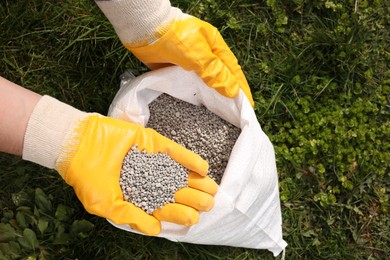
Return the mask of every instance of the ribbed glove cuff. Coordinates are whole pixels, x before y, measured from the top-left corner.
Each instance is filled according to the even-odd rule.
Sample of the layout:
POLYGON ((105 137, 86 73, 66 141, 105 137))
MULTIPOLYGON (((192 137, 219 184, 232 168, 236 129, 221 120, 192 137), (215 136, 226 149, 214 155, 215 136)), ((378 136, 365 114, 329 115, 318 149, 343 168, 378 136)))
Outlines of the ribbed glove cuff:
POLYGON ((169 0, 140 0, 142 1, 126 0, 96 1, 96 3, 111 23, 123 44, 133 47, 137 47, 147 45, 153 42, 162 36, 170 28, 169 24, 173 21, 180 18, 182 14, 180 9, 172 7, 169 0))
POLYGON ((72 137, 73 129, 77 126, 78 122, 85 118, 88 114, 61 102, 49 96, 43 96, 40 101, 36 105, 30 118, 27 127, 24 140, 23 153, 23 159, 36 163, 49 168, 54 168, 64 146, 72 137))

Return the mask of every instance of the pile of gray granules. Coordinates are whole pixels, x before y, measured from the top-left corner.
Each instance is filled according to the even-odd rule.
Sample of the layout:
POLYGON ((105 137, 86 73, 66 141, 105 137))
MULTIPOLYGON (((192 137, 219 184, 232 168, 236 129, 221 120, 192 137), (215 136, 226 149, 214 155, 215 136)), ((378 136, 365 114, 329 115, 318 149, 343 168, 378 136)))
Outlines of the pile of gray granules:
POLYGON ((144 151, 139 151, 137 146, 133 146, 125 157, 123 161, 120 177, 120 184, 125 200, 130 202, 144 210, 146 213, 150 214, 155 210, 169 203, 174 202, 174 193, 181 188, 188 186, 188 170, 172 159, 169 155, 161 153, 148 154, 144 151))
POLYGON ((209 162, 209 169, 208 176, 214 180, 219 185, 228 162, 231 151, 235 143, 241 132, 241 129, 224 120, 203 106, 197 106, 175 98, 166 94, 162 94, 149 105, 150 113, 150 117, 147 126, 154 129, 161 134, 191 150, 209 162))

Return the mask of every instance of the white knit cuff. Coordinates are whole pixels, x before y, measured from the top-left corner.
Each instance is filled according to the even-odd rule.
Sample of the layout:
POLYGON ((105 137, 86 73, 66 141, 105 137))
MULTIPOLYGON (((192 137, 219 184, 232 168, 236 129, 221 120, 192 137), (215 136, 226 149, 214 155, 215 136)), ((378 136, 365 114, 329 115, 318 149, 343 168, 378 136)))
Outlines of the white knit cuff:
POLYGON ((36 163, 49 168, 54 168, 60 152, 72 130, 79 121, 87 116, 89 114, 76 109, 49 96, 43 96, 35 107, 30 117, 25 134, 23 150, 23 159, 36 163))
POLYGON ((149 44, 161 37, 169 28, 164 28, 164 26, 177 19, 183 14, 180 9, 172 7, 169 0, 112 0, 110 1, 95 1, 99 7, 111 23, 123 44, 128 46, 137 47, 149 44))

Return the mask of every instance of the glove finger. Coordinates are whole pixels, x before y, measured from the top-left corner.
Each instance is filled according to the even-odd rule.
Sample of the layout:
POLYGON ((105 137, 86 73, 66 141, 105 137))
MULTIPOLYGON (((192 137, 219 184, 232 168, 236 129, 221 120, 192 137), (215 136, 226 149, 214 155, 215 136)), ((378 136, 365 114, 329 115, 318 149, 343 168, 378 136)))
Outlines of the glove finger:
POLYGON ((184 19, 181 26, 176 26, 182 29, 175 35, 179 35, 180 41, 184 47, 184 52, 188 57, 185 58, 193 61, 192 65, 187 69, 194 69, 209 87, 216 89, 222 95, 232 98, 238 95, 240 87, 238 83, 236 75, 234 74, 235 70, 230 70, 228 64, 232 63, 238 65, 238 61, 223 39, 217 28, 206 22, 193 17, 192 18, 184 19), (186 40, 187 35, 187 30, 191 30, 194 35, 199 35, 196 44, 186 40), (223 59, 220 58, 221 55, 223 59))
POLYGON ((219 57, 214 54, 209 53, 207 56, 205 54, 204 59, 199 59, 200 62, 199 67, 196 71, 198 74, 209 87, 213 88, 221 94, 227 97, 233 98, 238 95, 239 90, 239 86, 235 77, 221 60, 219 57))
POLYGON ((252 107, 254 106, 254 102, 249 86, 243 73, 240 69, 235 75, 226 65, 220 58, 218 55, 214 57, 215 60, 211 62, 207 65, 209 69, 205 72, 201 72, 200 75, 207 85, 217 90, 221 94, 227 97, 235 98, 238 94, 241 88, 248 99, 252 107))
POLYGON ((227 44, 224 40, 220 33, 216 30, 216 36, 213 42, 211 43, 212 47, 212 51, 221 61, 231 74, 235 76, 236 85, 237 83, 240 89, 241 88, 253 107, 254 103, 250 88, 246 79, 245 75, 242 70, 241 66, 240 66, 236 57, 227 44))
POLYGON ((188 175, 188 186, 194 189, 196 189, 207 193, 213 196, 217 193, 218 189, 218 185, 214 180, 207 176, 200 176, 199 174, 190 171, 188 175))
POLYGON ((107 209, 108 212, 106 214, 108 219, 112 220, 115 224, 128 224, 132 228, 147 235, 154 236, 158 235, 161 231, 161 224, 158 219, 148 214, 140 208, 131 203, 123 201, 115 202, 111 209, 107 209))
POLYGON ((198 223, 199 219, 199 213, 193 208, 183 205, 176 203, 169 203, 158 209, 153 212, 152 215, 157 219, 161 221, 164 221, 173 223, 186 226, 190 226, 195 224, 198 223))
POLYGON ((207 175, 208 169, 208 163, 197 154, 191 151, 162 135, 150 128, 145 128, 146 133, 145 136, 151 136, 151 141, 150 139, 148 143, 145 139, 139 144, 139 149, 141 150, 145 149, 148 153, 154 153, 158 152, 162 153, 166 153, 174 160, 186 168, 199 174, 203 176, 207 175))
POLYGON ((175 202, 178 203, 189 206, 197 210, 198 211, 209 211, 214 205, 215 204, 214 199, 210 194, 203 192, 199 190, 187 187, 179 190, 175 192, 174 199, 175 197, 175 202))

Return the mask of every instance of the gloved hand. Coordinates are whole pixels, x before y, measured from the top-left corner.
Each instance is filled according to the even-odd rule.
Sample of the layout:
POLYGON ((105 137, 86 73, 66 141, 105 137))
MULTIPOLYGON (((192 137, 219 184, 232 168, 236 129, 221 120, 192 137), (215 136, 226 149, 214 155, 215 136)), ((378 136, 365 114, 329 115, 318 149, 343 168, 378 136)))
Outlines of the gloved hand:
MULTIPOLYGON (((197 223, 199 218, 199 211, 208 211, 214 206, 213 196, 217 190, 217 184, 207 176, 208 164, 197 155, 154 131, 135 124, 95 114, 89 114, 78 111, 46 96, 37 105, 30 119, 25 142, 26 146, 37 140, 30 140, 34 138, 33 127, 40 127, 42 132, 49 128, 45 136, 53 135, 51 130, 57 126, 53 125, 39 126, 51 113, 47 111, 47 106, 56 112, 69 116, 71 114, 66 135, 56 160, 55 168, 67 183, 72 186, 83 205, 88 212, 111 220, 117 224, 128 224, 133 228, 148 235, 158 235, 161 230, 161 221, 166 221, 188 226, 197 223), (166 153, 173 159, 188 169, 192 171, 189 175, 189 186, 180 190, 175 193, 175 203, 170 203, 155 211, 150 215, 133 204, 125 201, 119 184, 122 162, 127 153, 136 144, 140 150, 145 149, 147 153, 166 153)), ((24 151, 24 157, 28 156, 29 151, 24 151)))
POLYGON ((199 75, 208 86, 215 89, 221 94, 227 97, 235 97, 241 87, 253 107, 254 103, 250 89, 244 74, 241 69, 235 56, 225 42, 217 29, 208 23, 194 17, 185 17, 185 18, 171 22, 169 30, 160 38, 154 42, 144 46, 138 47, 133 47, 131 45, 125 45, 136 57, 153 70, 172 64, 178 65, 187 70, 193 70, 199 75))
POLYGON ((135 1, 129 0, 127 1, 97 1, 98 5, 113 25, 126 48, 130 50, 136 57, 153 70, 172 64, 178 65, 187 70, 193 70, 201 77, 208 86, 215 89, 221 94, 228 97, 235 97, 241 88, 253 107, 254 103, 248 83, 242 70, 238 63, 237 59, 228 46, 217 29, 208 23, 199 19, 183 13, 178 8, 172 8, 167 0, 152 0, 135 1), (139 33, 140 27, 144 30, 144 34, 139 33), (142 21, 137 18, 142 17, 142 21), (131 36, 133 34, 139 37, 131 36), (139 2, 143 2, 142 6, 139 2))

